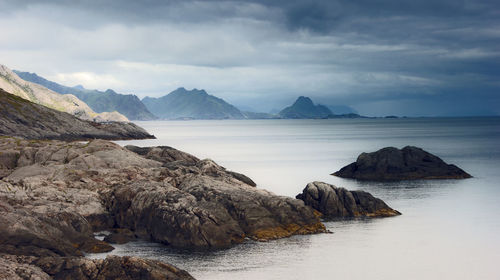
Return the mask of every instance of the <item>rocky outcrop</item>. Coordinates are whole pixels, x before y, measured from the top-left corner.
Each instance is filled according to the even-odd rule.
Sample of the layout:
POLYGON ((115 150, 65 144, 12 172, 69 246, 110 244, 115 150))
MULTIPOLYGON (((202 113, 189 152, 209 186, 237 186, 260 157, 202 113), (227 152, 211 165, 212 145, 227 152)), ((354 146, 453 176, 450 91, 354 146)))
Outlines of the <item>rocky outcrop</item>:
POLYGON ((139 147, 131 145, 127 145, 125 148, 146 158, 161 162, 166 166, 174 166, 178 165, 187 166, 193 166, 199 163, 207 173, 217 177, 224 175, 229 176, 248 185, 255 187, 256 183, 244 174, 226 170, 224 167, 218 166, 214 161, 206 160, 201 163, 199 159, 192 155, 167 146, 149 147, 139 147), (209 166, 215 167, 213 169, 209 166))
POLYGON ((384 148, 372 153, 364 153, 360 154, 355 162, 348 165, 336 172, 332 174, 339 177, 362 180, 387 181, 394 180, 438 179, 460 179, 469 178, 472 176, 453 164, 448 164, 438 157, 427 152, 420 148, 411 146, 407 146, 402 149, 391 147, 384 148))
MULTIPOLYGON (((13 138, 0 138, 0 151, 9 151, 14 158, 2 171, 4 177, 0 185, 0 200, 10 205, 22 205, 22 210, 47 216, 56 213, 74 213, 84 218, 87 223, 77 228, 104 229, 106 225, 131 230, 136 235, 178 247, 225 247, 242 242, 247 238, 267 240, 301 234, 324 232, 325 228, 314 211, 299 200, 278 196, 248 184, 238 176, 209 160, 201 160, 172 148, 158 147, 147 150, 130 147, 126 149, 104 140, 95 140, 88 143, 49 141, 30 141, 13 138)), ((57 249, 64 252, 69 248, 57 249)))
MULTIPOLYGON (((16 254, 38 256, 82 256, 82 252, 96 253, 112 251, 113 247, 106 243, 98 240, 93 237, 92 228, 88 222, 79 214, 66 211, 34 211, 26 207, 11 202, 14 206, 0 200, 0 252, 11 254, 16 254)), ((13 187, 11 191, 16 190, 13 187)))
POLYGON ((72 94, 59 94, 40 85, 23 80, 15 73, 5 66, 0 64, 0 88, 19 97, 34 103, 59 111, 68 113, 83 120, 108 122, 109 121, 128 122, 127 118, 121 114, 115 111, 111 112, 105 112, 99 114, 95 112, 85 103, 72 94))
POLYGON ((310 206, 324 215, 324 218, 360 217, 386 217, 400 215, 401 213, 391 208, 384 202, 381 199, 373 197, 370 193, 362 191, 349 191, 343 188, 337 188, 336 186, 321 182, 312 182, 307 185, 301 194, 297 195, 296 198, 304 201, 305 204, 310 206))
POLYGON ((174 279, 183 280, 194 279, 189 273, 174 266, 157 261, 149 260, 133 257, 125 257, 109 256, 104 259, 91 259, 75 257, 39 257, 8 255, 4 254, 0 256, 0 279, 38 279, 42 280, 49 279, 87 280, 94 279, 118 279, 133 280, 146 279, 155 280, 174 279))
MULTIPOLYGON (((130 139, 138 139, 155 138, 138 126, 132 123, 120 122, 108 122, 100 123, 82 120, 72 115, 58 111, 33 103, 14 95, 8 93, 0 89, 0 135, 16 136, 28 139, 49 139, 70 140, 107 139, 111 140, 130 139)), ((0 162, 5 162, 0 154, 0 162)))
POLYGON ((139 147, 131 145, 128 145, 123 147, 145 158, 150 159, 167 164, 172 163, 176 164, 189 165, 194 165, 200 161, 198 158, 190 154, 183 152, 171 147, 166 146, 150 147, 139 147))
POLYGON ((109 243, 124 243, 139 237, 182 248, 224 248, 242 242, 248 238, 263 241, 299 234, 321 233, 326 231, 319 218, 320 214, 300 200, 278 196, 249 184, 246 176, 229 171, 210 160, 203 160, 169 147, 142 148, 131 146, 123 148, 116 144, 103 140, 95 140, 88 142, 65 142, 53 140, 28 140, 10 137, 0 137, 0 260, 0 278, 21 279, 192 279, 186 272, 164 263, 127 257, 109 257, 104 260, 90 260, 83 257, 84 253, 95 252, 105 252, 114 249, 109 243), (94 231, 103 229, 111 231, 104 241, 96 240, 93 235, 94 231))
MULTIPOLYGON (((0 153, 8 155, 3 158, 1 167, 3 176, 0 182, 0 279, 194 279, 186 272, 166 263, 130 257, 108 257, 104 260, 91 260, 83 257, 84 253, 110 252, 114 248, 106 242, 95 239, 93 231, 96 227, 91 223, 97 221, 99 226, 114 226, 114 219, 103 205, 100 193, 118 183, 117 177, 123 177, 120 181, 131 180, 131 171, 135 168, 151 168, 160 167, 161 163, 143 158, 116 145, 106 141, 98 140, 88 143, 49 141, 31 141, 8 137, 0 138, 0 153), (124 162, 114 162, 117 158, 124 162), (103 175, 108 177, 100 179, 103 175)), ((131 231, 115 229, 115 233, 129 238, 135 236, 131 231)), ((109 241, 119 243, 124 239, 119 236, 110 236, 109 241)))

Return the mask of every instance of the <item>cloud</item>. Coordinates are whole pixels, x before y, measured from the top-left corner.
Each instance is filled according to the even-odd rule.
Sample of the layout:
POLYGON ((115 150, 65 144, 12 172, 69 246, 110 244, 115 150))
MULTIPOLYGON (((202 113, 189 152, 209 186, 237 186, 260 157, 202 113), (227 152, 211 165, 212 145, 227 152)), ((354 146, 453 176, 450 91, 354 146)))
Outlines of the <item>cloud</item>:
MULTIPOLYGON (((34 72, 62 83, 81 84, 88 88, 114 89, 120 92, 160 96, 180 86, 202 88, 231 102, 250 105, 264 111, 287 105, 300 95, 307 95, 321 103, 353 105, 370 113, 383 115, 398 111, 412 100, 435 100, 445 107, 452 91, 458 101, 447 103, 463 107, 475 96, 480 100, 463 112, 482 111, 498 104, 500 67, 500 32, 494 27, 500 25, 500 5, 495 1, 466 1, 436 0, 408 1, 366 0, 355 1, 329 0, 266 1, 262 0, 164 1, 116 1, 110 0, 66 1, 2 0, 0 4, 0 51, 1 63, 16 69, 34 72)), ((425 105, 419 110, 428 115, 441 108, 425 105)))
POLYGON ((84 85, 90 88, 98 88, 103 89, 103 85, 110 88, 117 87, 122 87, 126 84, 124 82, 119 80, 111 75, 106 75, 98 74, 90 72, 78 72, 74 73, 60 73, 53 76, 46 77, 49 79, 56 82, 61 84, 74 86, 79 85, 84 85))

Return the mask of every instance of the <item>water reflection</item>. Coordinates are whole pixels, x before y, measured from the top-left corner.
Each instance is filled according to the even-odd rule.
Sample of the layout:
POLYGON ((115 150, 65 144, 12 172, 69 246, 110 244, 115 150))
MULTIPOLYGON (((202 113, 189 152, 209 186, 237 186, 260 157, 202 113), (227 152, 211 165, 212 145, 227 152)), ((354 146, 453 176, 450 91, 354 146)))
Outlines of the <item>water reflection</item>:
MULTIPOLYGON (((308 248, 311 244, 311 235, 305 236, 294 236, 290 238, 270 241, 266 242, 258 242, 250 240, 228 249, 218 250, 184 250, 176 249, 160 244, 141 240, 132 242, 125 244, 114 244, 115 249, 110 253, 114 255, 123 256, 130 255, 159 260, 175 264, 178 267, 187 269, 194 275, 205 275, 214 272, 246 271, 269 266, 285 266, 292 262, 300 261, 302 258, 301 251, 308 248), (280 252, 285 254, 276 254, 280 252)), ((103 258, 109 253, 103 253, 99 254, 92 254, 86 255, 91 258, 103 258)))

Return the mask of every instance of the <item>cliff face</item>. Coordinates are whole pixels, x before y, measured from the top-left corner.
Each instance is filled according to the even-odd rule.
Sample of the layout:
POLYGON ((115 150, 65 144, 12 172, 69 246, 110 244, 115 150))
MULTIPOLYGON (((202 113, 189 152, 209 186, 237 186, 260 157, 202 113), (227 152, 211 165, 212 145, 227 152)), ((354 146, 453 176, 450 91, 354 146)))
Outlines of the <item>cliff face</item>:
POLYGON ((96 138, 114 140, 123 139, 142 139, 155 137, 148 133, 143 129, 132 123, 118 122, 112 122, 100 123, 83 120, 64 112, 57 111, 29 101, 0 89, 0 135, 15 136, 30 139, 44 139, 77 140, 94 139, 96 138))
POLYGON ((116 111, 124 115, 131 120, 144 120, 144 121, 157 119, 157 117, 150 113, 137 96, 130 94, 121 94, 109 89, 104 92, 96 90, 89 90, 82 87, 70 87, 64 86, 41 77, 34 73, 15 71, 14 72, 21 78, 27 81, 38 84, 58 93, 63 94, 72 94, 84 102, 93 110, 98 113, 116 111))
POLYGON ((40 85, 23 80, 16 74, 4 65, 0 65, 0 88, 10 93, 37 104, 59 111, 68 113, 84 120, 103 121, 120 121, 125 122, 129 120, 126 117, 117 112, 109 112, 105 114, 99 114, 95 112, 86 104, 75 96, 70 94, 59 94, 40 85))
POLYGON ((190 91, 183 88, 179 88, 165 96, 158 98, 145 97, 142 101, 151 112, 157 116, 164 119, 244 119, 245 117, 236 107, 219 98, 208 94, 203 90, 198 90, 194 89, 190 91))

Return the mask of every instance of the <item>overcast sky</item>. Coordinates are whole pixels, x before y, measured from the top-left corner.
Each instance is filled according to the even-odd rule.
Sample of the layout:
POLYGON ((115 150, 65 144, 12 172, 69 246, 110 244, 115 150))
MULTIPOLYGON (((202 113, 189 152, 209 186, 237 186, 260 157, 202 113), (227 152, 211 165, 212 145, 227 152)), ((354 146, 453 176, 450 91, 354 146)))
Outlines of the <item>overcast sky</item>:
POLYGON ((381 0, 308 0, 176 1, 60 0, 44 1, 0 0, 0 63, 17 70, 35 72, 44 77, 68 86, 80 85, 103 90, 110 88, 122 93, 133 93, 139 96, 161 96, 179 87, 203 89, 236 105, 245 105, 261 112, 291 104, 299 95, 309 96, 317 103, 328 105, 349 105, 362 114, 377 116, 394 114, 411 116, 500 114, 500 1, 438 0, 389 1, 381 0))

